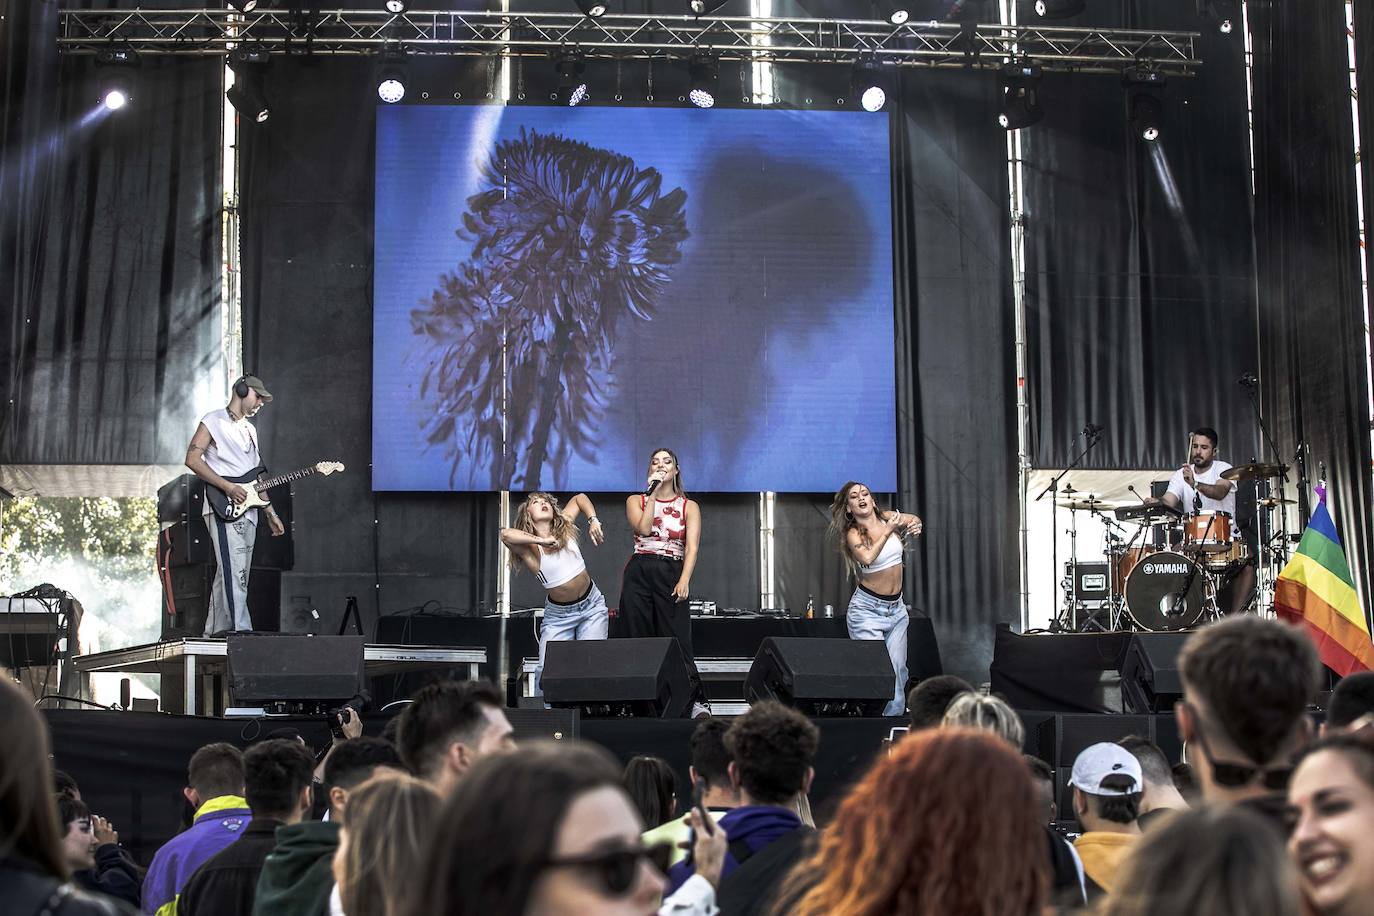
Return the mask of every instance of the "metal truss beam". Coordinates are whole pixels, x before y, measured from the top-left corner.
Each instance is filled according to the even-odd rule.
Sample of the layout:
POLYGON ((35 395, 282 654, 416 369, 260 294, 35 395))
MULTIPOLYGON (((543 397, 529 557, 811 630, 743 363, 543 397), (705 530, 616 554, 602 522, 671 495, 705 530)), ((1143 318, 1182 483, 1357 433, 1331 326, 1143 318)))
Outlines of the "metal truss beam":
POLYGON ((628 59, 678 57, 707 52, 725 60, 779 63, 852 63, 861 59, 906 66, 996 67, 1014 55, 1051 70, 1115 72, 1142 61, 1169 75, 1190 75, 1203 63, 1196 55, 1197 32, 1078 28, 1021 25, 930 22, 893 25, 885 21, 827 19, 665 16, 610 14, 593 20, 575 13, 531 13, 412 11, 397 15, 367 10, 328 10, 309 17, 278 9, 241 15, 229 10, 131 10, 61 10, 58 43, 62 53, 94 53, 111 46, 127 46, 147 55, 217 55, 248 41, 272 53, 367 54, 400 43, 410 54, 544 56, 559 50, 577 50, 589 57, 628 59))

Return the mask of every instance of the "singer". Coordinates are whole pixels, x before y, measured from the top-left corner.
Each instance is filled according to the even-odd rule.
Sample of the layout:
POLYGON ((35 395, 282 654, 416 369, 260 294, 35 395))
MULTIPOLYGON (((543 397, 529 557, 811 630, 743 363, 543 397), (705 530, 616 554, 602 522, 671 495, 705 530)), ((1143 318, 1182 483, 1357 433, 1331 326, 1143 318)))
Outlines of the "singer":
POLYGON ((647 484, 643 493, 631 495, 626 499, 626 516, 634 535, 634 550, 623 575, 618 615, 613 635, 624 638, 670 636, 677 639, 686 657, 693 701, 691 716, 698 719, 710 715, 693 655, 689 604, 690 582, 697 558, 701 529, 699 505, 685 495, 676 454, 665 448, 654 451, 649 462, 647 484))
POLYGON ((920 535, 923 527, 921 519, 915 515, 877 508, 869 488, 851 480, 839 489, 832 503, 830 529, 851 571, 857 578, 857 587, 847 609, 847 628, 851 639, 881 639, 885 642, 895 673, 894 698, 883 711, 886 716, 899 716, 905 711, 905 687, 908 675, 907 648, 908 613, 902 599, 903 561, 902 535, 920 535))
POLYGON ((607 638, 608 612, 605 598, 588 573, 578 543, 577 517, 583 512, 589 517, 588 533, 594 546, 600 546, 604 540, 603 530, 591 500, 582 492, 574 496, 566 508, 561 508, 557 499, 549 493, 537 492, 529 495, 518 507, 513 526, 500 530, 500 539, 510 552, 510 565, 517 570, 522 566, 535 575, 547 592, 542 626, 540 630, 538 663, 534 679, 536 697, 542 695, 541 682, 547 644, 551 641, 607 638))

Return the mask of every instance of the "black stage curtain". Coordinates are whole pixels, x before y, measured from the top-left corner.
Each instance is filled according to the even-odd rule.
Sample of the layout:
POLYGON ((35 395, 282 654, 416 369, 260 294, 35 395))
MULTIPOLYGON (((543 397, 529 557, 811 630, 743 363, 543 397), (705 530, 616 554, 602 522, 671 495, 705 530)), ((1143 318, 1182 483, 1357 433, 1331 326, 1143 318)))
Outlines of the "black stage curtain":
POLYGON ((197 392, 221 388, 219 119, 220 65, 218 59, 147 59, 135 74, 132 105, 116 114, 100 111, 92 57, 59 57, 56 50, 58 3, 11 3, 3 34, 3 119, 0 138, 0 288, 9 307, 0 323, 0 463, 63 464, 144 464, 179 461, 196 423, 197 392))
POLYGON ((1026 175, 1025 214, 1029 400, 1033 467, 1063 468, 1075 453, 1080 431, 1089 421, 1106 426, 1105 438, 1084 464, 1096 468, 1167 468, 1186 461, 1187 430, 1203 424, 1219 429, 1224 457, 1240 464, 1259 452, 1251 411, 1237 378, 1257 369, 1243 36, 1239 30, 1226 37, 1198 22, 1194 0, 1117 0, 1090 5, 1090 12, 1065 24, 1144 28, 1201 29, 1198 51, 1204 63, 1196 77, 1173 79, 1163 92, 1162 136, 1154 145, 1139 140, 1128 124, 1126 95, 1117 76, 1047 73, 1040 88, 1045 120, 1021 132, 1026 175))
POLYGON ((1300 4, 1264 0, 1250 4, 1254 49, 1254 118, 1257 197, 1256 220, 1264 399, 1270 426, 1286 463, 1305 442, 1313 483, 1323 463, 1331 486, 1331 505, 1355 579, 1368 608, 1374 529, 1371 505, 1369 419, 1364 320, 1360 287, 1354 156, 1343 3, 1333 0, 1300 4))

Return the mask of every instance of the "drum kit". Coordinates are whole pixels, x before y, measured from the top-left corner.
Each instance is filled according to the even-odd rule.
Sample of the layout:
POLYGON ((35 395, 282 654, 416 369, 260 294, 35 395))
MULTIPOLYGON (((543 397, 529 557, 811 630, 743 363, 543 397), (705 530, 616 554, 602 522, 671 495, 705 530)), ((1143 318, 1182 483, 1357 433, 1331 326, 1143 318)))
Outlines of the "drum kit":
MULTIPOLYGON (((1251 548, 1241 537, 1229 512, 1203 511, 1188 514, 1159 500, 1143 500, 1138 504, 1114 504, 1065 486, 1058 494, 1057 506, 1071 510, 1070 553, 1061 583, 1065 599, 1064 611, 1054 628, 1081 630, 1177 631, 1192 628, 1222 615, 1217 597, 1251 561, 1251 548), (1083 514, 1100 520, 1106 532, 1105 561, 1078 561, 1078 517, 1083 514), (1133 533, 1126 526, 1135 523, 1133 533)), ((1272 592, 1274 578, 1287 558, 1288 542, 1282 509, 1294 500, 1269 495, 1268 481, 1282 477, 1287 468, 1276 464, 1251 463, 1230 468, 1221 475, 1236 484, 1255 480, 1258 492, 1256 504, 1260 551, 1256 593, 1250 600, 1262 608, 1272 592)))

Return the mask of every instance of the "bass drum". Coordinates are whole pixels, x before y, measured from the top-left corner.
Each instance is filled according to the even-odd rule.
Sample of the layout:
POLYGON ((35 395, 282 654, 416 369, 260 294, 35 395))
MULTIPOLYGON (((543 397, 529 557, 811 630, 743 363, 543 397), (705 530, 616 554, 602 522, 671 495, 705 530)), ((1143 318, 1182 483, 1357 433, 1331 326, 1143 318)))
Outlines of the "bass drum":
POLYGON ((1142 630, 1154 632, 1183 630, 1198 625, 1204 617, 1207 609, 1207 579, 1200 566, 1184 554, 1165 551, 1153 553, 1140 559, 1127 578, 1125 593, 1128 614, 1142 630))

